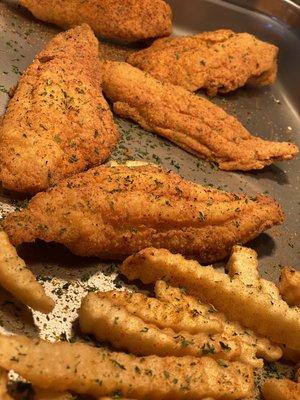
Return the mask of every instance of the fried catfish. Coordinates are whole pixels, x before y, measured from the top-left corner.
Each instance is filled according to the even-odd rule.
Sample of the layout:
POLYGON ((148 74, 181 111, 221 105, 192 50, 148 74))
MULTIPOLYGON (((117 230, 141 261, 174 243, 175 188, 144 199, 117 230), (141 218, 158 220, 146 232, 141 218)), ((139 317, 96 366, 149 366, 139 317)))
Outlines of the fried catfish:
POLYGON ((4 188, 19 192, 35 193, 45 189, 61 179, 103 162, 110 154, 118 138, 118 132, 114 124, 111 112, 101 92, 101 73, 98 57, 98 42, 88 25, 82 25, 54 37, 42 51, 38 54, 22 76, 0 127, 0 180, 4 188))
POLYGON ((229 92, 245 85, 260 86, 270 85, 275 81, 277 72, 277 61, 278 47, 262 41, 247 33, 237 33, 226 29, 209 32, 205 32, 192 36, 161 39, 154 42, 150 47, 130 55, 127 60, 131 64, 149 73, 159 80, 181 86, 190 91, 195 91, 202 88, 206 90, 209 95, 214 96, 217 92, 224 93, 229 92))
POLYGON ((172 31, 172 14, 170 6, 164 0, 124 0, 120 1, 108 0, 21 0, 21 4, 29 9, 35 17, 43 21, 53 23, 64 28, 68 28, 81 23, 88 23, 97 35, 109 38, 130 41, 134 41, 151 38, 161 37, 170 35, 172 31))
POLYGON ((217 162, 222 170, 245 170, 260 169, 278 160, 287 160, 293 158, 298 152, 297 146, 287 142, 272 142, 251 135, 235 118, 207 100, 191 93, 181 87, 166 83, 162 83, 149 75, 125 63, 108 61, 102 64, 103 74, 103 91, 113 103, 114 112, 122 117, 132 119, 145 129, 165 137, 186 150, 200 157, 217 162))
POLYGON ((270 197, 261 195, 256 198, 250 198, 243 195, 239 196, 186 181, 176 174, 152 165, 129 167, 121 165, 113 167, 100 166, 65 180, 46 192, 37 194, 29 203, 26 209, 9 214, 4 221, 4 228, 14 245, 24 242, 32 242, 38 239, 48 242, 54 241, 64 245, 77 255, 86 256, 95 256, 105 259, 122 259, 148 246, 164 247, 172 251, 195 257, 203 262, 212 262, 228 256, 234 244, 247 242, 274 225, 282 223, 283 213, 280 206, 270 197))

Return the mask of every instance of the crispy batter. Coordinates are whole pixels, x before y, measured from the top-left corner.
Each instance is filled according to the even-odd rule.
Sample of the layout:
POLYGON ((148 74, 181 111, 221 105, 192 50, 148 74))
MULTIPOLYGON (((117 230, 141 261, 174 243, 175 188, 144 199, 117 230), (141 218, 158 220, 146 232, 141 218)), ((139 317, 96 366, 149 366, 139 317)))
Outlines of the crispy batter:
POLYGON ((5 232, 0 231, 0 285, 15 296, 20 301, 36 310, 46 313, 51 312, 54 306, 54 301, 46 295, 44 289, 32 273, 26 266, 24 261, 17 254, 16 250, 10 242, 5 232))
POLYGON ((277 379, 274 378, 266 380, 263 386, 262 391, 265 400, 300 400, 300 384, 292 381, 288 379, 277 379))
POLYGON ((7 389, 7 380, 8 382, 7 376, 7 372, 3 370, 0 367, 0 399, 3 400, 13 400, 11 396, 8 394, 7 389))
POLYGON ((300 307, 300 272, 292 268, 284 267, 281 272, 280 280, 279 285, 279 291, 281 295, 284 299, 289 305, 294 306, 300 307))
POLYGON ((128 312, 125 307, 116 306, 110 298, 100 298, 94 293, 90 293, 83 299, 79 315, 79 321, 82 332, 86 334, 94 334, 97 339, 103 342, 108 342, 112 344, 114 348, 128 351, 133 354, 141 356, 147 355, 170 356, 180 356, 191 355, 197 357, 201 357, 206 355, 216 359, 229 360, 236 360, 240 361, 239 357, 241 352, 240 346, 233 337, 229 342, 220 335, 210 335, 202 333, 194 335, 184 332, 174 332, 171 328, 162 330, 152 324, 147 323, 140 318, 128 312))
POLYGON ((183 285, 189 293, 208 303, 212 304, 230 319, 239 322, 244 326, 252 329, 257 333, 267 337, 277 343, 282 343, 295 350, 300 350, 300 310, 296 308, 292 309, 282 299, 274 299, 268 294, 253 286, 249 287, 237 279, 232 279, 224 273, 216 270, 212 267, 203 267, 195 261, 187 260, 179 254, 175 255, 164 249, 148 248, 131 257, 124 261, 120 272, 130 280, 139 279, 144 283, 153 283, 162 278, 174 286, 183 285))
POLYGON ((108 291, 104 292, 97 292, 97 296, 100 298, 109 298, 115 305, 123 307, 130 313, 137 316, 147 323, 153 324, 162 329, 169 328, 176 332, 184 331, 193 334, 202 333, 202 332, 211 334, 221 332, 223 329, 223 323, 217 319, 209 318, 198 313, 187 310, 179 310, 171 304, 167 304, 155 298, 151 298, 139 293, 132 293, 125 291, 108 291))
POLYGON ((48 44, 35 58, 21 78, 15 93, 9 104, 0 129, 0 181, 5 188, 15 191, 35 193, 44 189, 63 178, 102 162, 108 157, 118 138, 118 133, 108 106, 101 93, 101 73, 98 58, 98 42, 91 29, 87 25, 83 25, 57 35, 48 44))
POLYGON ((68 28, 84 22, 89 24, 96 34, 104 37, 129 41, 135 41, 143 39, 168 36, 172 33, 172 14, 170 6, 164 0, 124 0, 120 1, 108 0, 34 0, 20 0, 21 4, 29 9, 35 17, 47 22, 51 22, 64 28, 68 28))
POLYGON ((72 400, 74 399, 72 395, 70 393, 66 392, 57 392, 48 390, 40 389, 35 389, 34 394, 34 400, 72 400))
POLYGON ((18 373, 37 387, 44 389, 54 389, 58 391, 71 390, 78 393, 90 394, 96 397, 103 396, 110 396, 117 392, 126 397, 149 400, 200 400, 211 395, 216 400, 220 399, 233 400, 251 396, 254 384, 252 367, 236 362, 228 363, 227 367, 219 365, 217 361, 207 357, 199 358, 187 356, 183 357, 162 357, 152 356, 139 358, 128 354, 111 352, 79 343, 69 343, 65 342, 51 343, 38 339, 33 340, 20 336, 6 336, 0 335, 0 366, 18 373))
POLYGON ((272 84, 276 80, 277 68, 277 60, 278 48, 271 44, 259 40, 253 35, 246 33, 237 33, 226 29, 201 33, 193 36, 162 39, 155 41, 150 47, 132 54, 128 57, 127 62, 149 73, 158 80, 181 86, 193 92, 201 88, 206 89, 209 95, 215 95, 219 92, 224 93, 231 91, 245 85, 263 86, 272 84))
POLYGON ((172 251, 194 256, 204 262, 212 262, 227 256, 234 244, 247 242, 272 226, 282 222, 283 214, 280 206, 270 197, 262 196, 252 199, 201 186, 184 180, 175 174, 150 165, 137 167, 117 166, 113 167, 101 166, 63 181, 47 192, 38 194, 29 203, 26 209, 8 215, 2 225, 15 245, 25 242, 31 242, 38 238, 48 242, 54 241, 63 244, 76 254, 83 256, 96 256, 106 259, 122 259, 148 246, 165 247, 172 251))
POLYGON ((226 318, 224 314, 217 312, 213 306, 202 303, 199 299, 185 294, 185 290, 173 287, 162 281, 157 281, 155 285, 155 294, 160 300, 173 305, 179 310, 189 310, 193 313, 199 313, 218 320, 223 323, 224 328, 223 335, 226 340, 230 340, 234 337, 240 343, 241 351, 240 360, 256 367, 262 367, 263 363, 256 357, 261 357, 267 361, 278 361, 282 356, 282 351, 280 347, 266 338, 258 336, 252 331, 243 327, 237 322, 231 321, 226 318))
POLYGON ((122 117, 132 119, 145 129, 167 138, 184 149, 202 158, 217 162, 220 168, 226 170, 243 170, 260 169, 278 160, 287 160, 293 158, 298 152, 297 146, 288 142, 272 142, 253 136, 234 118, 217 106, 205 99, 188 92, 186 89, 166 83, 162 83, 144 72, 126 63, 107 61, 102 64, 103 72, 103 91, 112 102, 115 113, 122 117))

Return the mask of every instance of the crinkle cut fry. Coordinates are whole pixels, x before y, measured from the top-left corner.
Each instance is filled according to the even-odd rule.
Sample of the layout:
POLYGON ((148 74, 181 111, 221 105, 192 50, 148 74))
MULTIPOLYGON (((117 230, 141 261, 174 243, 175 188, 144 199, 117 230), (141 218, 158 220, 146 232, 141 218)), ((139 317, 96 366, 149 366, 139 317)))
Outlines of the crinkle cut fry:
POLYGON ((231 280, 229 276, 210 267, 202 267, 195 261, 187 260, 179 254, 175 255, 164 249, 148 248, 133 256, 128 257, 121 267, 120 272, 130 280, 139 279, 144 283, 153 283, 162 278, 174 286, 183 285, 189 293, 214 306, 232 320, 240 322, 244 326, 252 329, 257 333, 278 343, 282 343, 295 350, 300 349, 300 325, 299 310, 289 308, 284 301, 271 298, 268 294, 262 293, 258 288, 246 286, 236 279, 231 280))
POLYGON ((79 343, 72 343, 63 342, 51 343, 38 339, 31 339, 21 336, 8 336, 0 335, 0 367, 13 370, 29 381, 35 386, 44 389, 54 389, 58 391, 70 390, 82 394, 89 394, 96 397, 105 396, 110 396, 117 391, 121 392, 124 397, 149 400, 202 400, 206 397, 212 397, 217 400, 222 399, 235 400, 252 395, 254 383, 252 368, 238 362, 229 363, 226 369, 210 358, 180 357, 163 357, 151 356, 141 358, 126 354, 113 352, 79 343))
POLYGON ((223 329, 223 325, 221 321, 211 318, 209 318, 199 313, 187 311, 180 311, 171 304, 164 303, 155 298, 148 297, 141 293, 132 293, 125 291, 114 291, 97 292, 97 296, 111 299, 113 303, 119 306, 125 307, 127 311, 139 317, 146 322, 153 324, 162 329, 169 328, 176 332, 185 331, 192 334, 203 333, 207 333, 211 334, 221 332, 223 329))
POLYGON ((268 339, 264 337, 258 336, 252 331, 243 327, 237 322, 229 321, 224 314, 217 312, 213 306, 205 304, 195 297, 186 294, 184 289, 180 289, 169 285, 164 281, 157 281, 155 284, 155 293, 156 297, 167 303, 173 304, 180 309, 190 310, 193 312, 199 312, 216 319, 220 320, 224 326, 224 336, 228 338, 233 337, 240 342, 242 351, 245 355, 245 359, 244 362, 251 364, 249 361, 255 359, 255 357, 260 357, 270 362, 279 360, 282 356, 282 351, 279 345, 273 343, 268 339))
POLYGON ((16 250, 10 242, 7 235, 4 231, 0 231, 0 285, 4 287, 8 291, 25 304, 40 312, 47 313, 51 312, 54 307, 54 300, 47 296, 42 285, 38 282, 33 274, 26 266, 24 261, 18 255, 16 250))
POLYGON ((178 356, 191 355, 197 357, 201 357, 206 355, 216 359, 231 360, 240 360, 241 349, 239 344, 234 338, 227 340, 221 335, 210 335, 202 333, 194 335, 184 332, 177 333, 170 329, 161 330, 155 325, 146 323, 140 318, 130 313, 123 307, 117 306, 108 298, 100 298, 94 293, 90 293, 83 299, 79 314, 79 321, 82 332, 86 334, 94 334, 97 339, 103 342, 109 342, 117 349, 126 350, 133 354, 141 356, 149 355, 168 356, 178 356))

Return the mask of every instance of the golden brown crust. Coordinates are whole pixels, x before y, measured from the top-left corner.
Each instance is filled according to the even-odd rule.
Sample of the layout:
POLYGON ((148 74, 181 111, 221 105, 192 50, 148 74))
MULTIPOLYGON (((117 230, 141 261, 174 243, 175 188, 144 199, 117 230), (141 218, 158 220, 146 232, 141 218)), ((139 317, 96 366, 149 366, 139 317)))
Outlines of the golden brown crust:
POLYGON ((192 36, 157 40, 150 47, 130 55, 127 60, 131 64, 149 73, 159 80, 181 86, 191 91, 195 91, 201 88, 206 89, 209 95, 215 95, 219 92, 226 93, 248 84, 256 86, 263 86, 272 84, 276 80, 277 66, 277 59, 278 47, 259 40, 253 35, 246 33, 237 33, 226 29, 209 32, 205 32, 192 36))
POLYGON ((283 215, 281 207, 270 197, 262 196, 252 199, 201 186, 184 180, 174 173, 168 172, 154 166, 131 167, 122 166, 114 167, 100 166, 63 181, 45 193, 38 194, 30 201, 27 209, 8 215, 4 223, 4 228, 15 245, 25 242, 31 242, 38 238, 48 242, 55 241, 63 244, 76 254, 84 256, 95 256, 112 259, 121 259, 148 246, 165 247, 172 251, 194 256, 205 262, 210 262, 227 257, 233 244, 247 242, 274 225, 282 223, 283 215))
POLYGON ((36 57, 21 78, 14 96, 10 102, 0 129, 0 180, 5 188, 15 191, 35 193, 44 189, 63 178, 102 162, 108 157, 118 138, 118 133, 108 106, 100 91, 101 83, 101 74, 98 58, 98 42, 90 28, 85 24, 68 31, 57 35, 49 43, 36 57))
POLYGON ((284 267, 281 272, 279 285, 278 286, 280 294, 287 303, 291 306, 295 306, 300 307, 300 272, 292 268, 288 267, 284 267))
POLYGON ((97 35, 113 39, 117 39, 129 41, 134 41, 151 38, 169 36, 172 31, 172 14, 170 6, 164 0, 124 0, 120 1, 108 0, 21 0, 21 4, 29 9, 35 17, 47 22, 51 22, 64 28, 69 28, 81 23, 88 23, 97 35))
POLYGON ((271 142, 251 135, 235 118, 205 99, 190 93, 183 88, 166 83, 162 83, 149 75, 125 63, 108 61, 102 64, 103 72, 103 91, 114 104, 114 111, 122 117, 129 118, 140 124, 145 129, 165 137, 177 144, 184 149, 202 158, 212 160, 218 163, 220 168, 226 170, 243 170, 260 169, 278 160, 287 160, 293 158, 298 153, 298 148, 294 144, 286 142, 271 142))

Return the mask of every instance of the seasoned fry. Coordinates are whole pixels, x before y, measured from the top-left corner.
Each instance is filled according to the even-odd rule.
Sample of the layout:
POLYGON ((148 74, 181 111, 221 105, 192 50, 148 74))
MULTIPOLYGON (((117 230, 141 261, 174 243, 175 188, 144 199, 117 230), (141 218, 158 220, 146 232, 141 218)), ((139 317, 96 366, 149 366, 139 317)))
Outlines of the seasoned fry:
POLYGON ((121 273, 131 280, 139 279, 144 283, 153 283, 160 279, 164 279, 174 286, 181 285, 185 287, 189 293, 214 306, 232 320, 240 322, 243 326, 253 329, 256 333, 265 336, 278 343, 282 343, 295 350, 300 350, 300 309, 290 309, 285 302, 279 299, 274 299, 256 287, 248 287, 237 279, 232 279, 227 275, 210 267, 203 267, 195 261, 187 260, 180 255, 174 255, 164 249, 148 248, 126 259, 121 268, 121 273))
POLYGON ((192 355, 196 357, 207 355, 213 358, 227 360, 239 360, 239 356, 241 352, 240 346, 234 338, 227 342, 222 336, 202 334, 192 335, 185 332, 176 333, 170 329, 161 330, 154 325, 146 323, 140 318, 129 313, 125 308, 117 306, 108 298, 100 298, 94 293, 90 293, 83 299, 79 314, 79 321, 82 332, 86 334, 94 334, 98 340, 109 342, 117 349, 126 350, 136 355, 180 356, 188 355, 192 355))
POLYGON ((151 298, 139 293, 133 293, 122 291, 108 291, 106 292, 98 292, 97 295, 100 298, 109 298, 113 303, 126 309, 130 313, 139 317, 144 321, 148 323, 153 324, 162 329, 165 328, 170 328, 176 332, 184 331, 192 334, 203 333, 209 333, 211 334, 223 331, 223 326, 222 322, 212 318, 207 318, 207 317, 195 312, 179 310, 171 304, 164 303, 155 298, 151 298))
POLYGON ((241 353, 240 360, 257 367, 262 367, 262 363, 255 357, 261 357, 268 361, 276 361, 280 359, 282 355, 281 347, 269 341, 269 339, 258 336, 252 331, 243 327, 237 322, 229 321, 224 314, 218 313, 214 307, 209 305, 204 304, 198 299, 188 295, 179 289, 168 285, 163 281, 157 281, 155 285, 155 293, 158 298, 163 301, 174 304, 178 309, 191 310, 192 313, 198 312, 218 320, 224 324, 224 330, 223 334, 226 339, 229 340, 233 337, 238 340, 241 346, 241 353))
POLYGON ((54 306, 54 301, 45 294, 43 287, 39 284, 34 276, 26 266, 24 261, 19 257, 15 249, 10 242, 6 233, 2 231, 0 233, 0 285, 4 287, 8 291, 25 304, 36 310, 46 313, 51 312, 54 306))
POLYGON ((231 255, 228 262, 226 267, 228 271, 229 276, 233 278, 237 278, 246 285, 248 284, 251 285, 255 284, 259 280, 258 263, 257 253, 252 249, 241 246, 235 245, 232 249, 231 255))
POLYGON ((241 246, 233 246, 231 255, 227 265, 230 278, 237 279, 244 283, 245 285, 257 287, 263 292, 270 295, 273 299, 281 299, 278 289, 274 283, 270 281, 260 278, 258 268, 258 264, 257 253, 252 249, 241 246))
POLYGON ((264 384, 262 390, 263 395, 265 400, 300 400, 300 384, 292 381, 288 379, 268 379, 264 384))
POLYGON ((226 367, 218 364, 218 362, 208 357, 199 358, 187 356, 183 357, 162 357, 152 356, 139 358, 128 354, 112 352, 100 348, 96 348, 80 343, 72 343, 63 342, 51 343, 38 339, 33 340, 20 336, 6 336, 0 335, 0 366, 8 370, 12 369, 37 387, 62 391, 70 390, 79 393, 89 394, 96 397, 112 395, 118 391, 125 397, 140 399, 167 400, 201 400, 208 396, 218 399, 234 400, 251 396, 254 384, 252 368, 239 362, 228 363, 226 367))
POLYGON ((7 380, 8 382, 7 376, 7 372, 1 369, 0 370, 0 399, 3 400, 13 400, 11 396, 8 394, 7 389, 7 380))
POLYGON ((300 307, 300 272, 288 267, 284 267, 281 272, 279 286, 278 286, 280 294, 283 298, 289 305, 294 306, 300 307))
POLYGON ((35 389, 34 398, 34 400, 71 400, 74 398, 73 397, 70 393, 66 392, 56 392, 43 389, 35 389))

